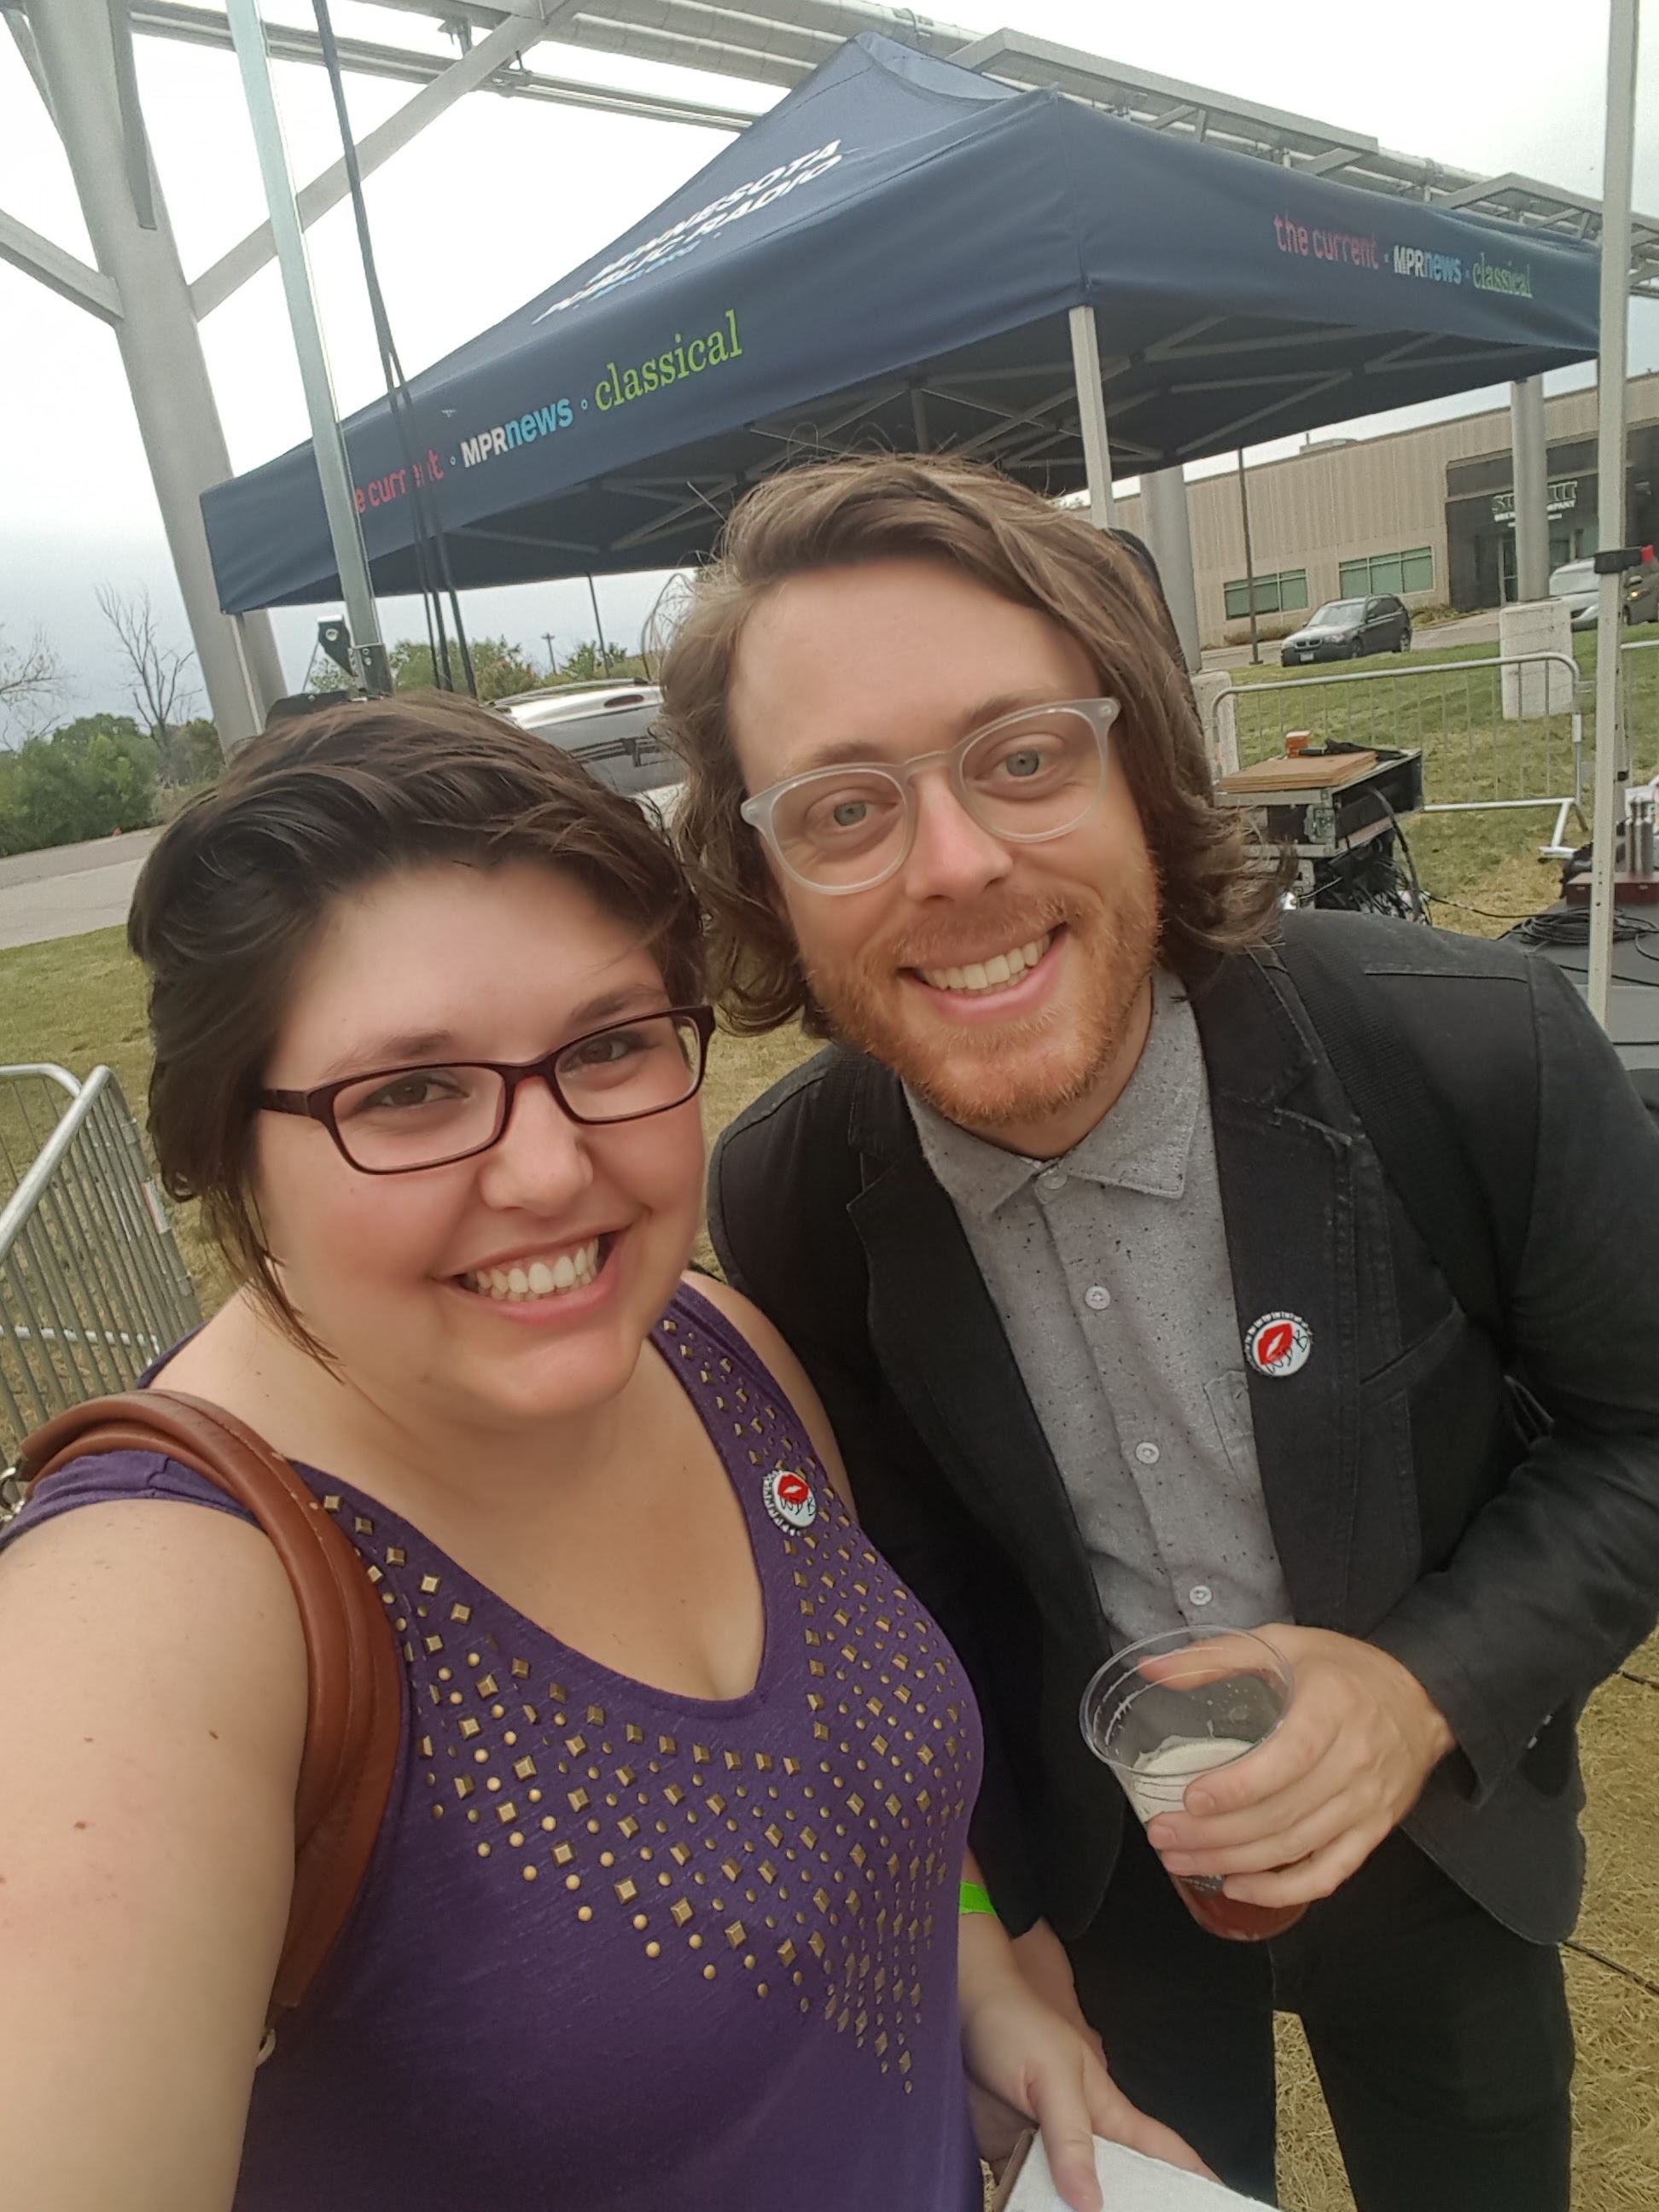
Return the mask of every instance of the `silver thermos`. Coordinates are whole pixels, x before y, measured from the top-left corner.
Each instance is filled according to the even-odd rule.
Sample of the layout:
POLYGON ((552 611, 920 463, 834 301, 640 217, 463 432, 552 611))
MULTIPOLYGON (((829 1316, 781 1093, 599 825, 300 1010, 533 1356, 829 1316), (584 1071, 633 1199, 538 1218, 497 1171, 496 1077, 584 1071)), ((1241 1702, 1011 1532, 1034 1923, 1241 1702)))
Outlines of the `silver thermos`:
POLYGON ((1626 801, 1626 872, 1638 878, 1651 877, 1655 869, 1655 795, 1652 787, 1631 790, 1626 801))

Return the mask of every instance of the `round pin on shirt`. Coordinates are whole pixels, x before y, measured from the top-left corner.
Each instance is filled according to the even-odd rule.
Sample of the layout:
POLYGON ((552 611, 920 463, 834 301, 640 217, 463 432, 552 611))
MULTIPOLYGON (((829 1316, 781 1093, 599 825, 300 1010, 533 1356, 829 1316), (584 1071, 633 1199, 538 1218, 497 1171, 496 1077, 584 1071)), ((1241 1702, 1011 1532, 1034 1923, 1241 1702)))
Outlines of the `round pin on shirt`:
POLYGON ((778 1467, 770 1471, 763 1479, 763 1495, 768 1514, 778 1527, 788 1533, 798 1533, 811 1526, 817 1515, 817 1498, 809 1480, 799 1472, 778 1467))
POLYGON ((1259 1318, 1245 1334, 1245 1350, 1251 1364, 1262 1375, 1279 1378, 1295 1374, 1306 1364, 1311 1351, 1311 1330, 1303 1317, 1289 1312, 1273 1312, 1259 1318))

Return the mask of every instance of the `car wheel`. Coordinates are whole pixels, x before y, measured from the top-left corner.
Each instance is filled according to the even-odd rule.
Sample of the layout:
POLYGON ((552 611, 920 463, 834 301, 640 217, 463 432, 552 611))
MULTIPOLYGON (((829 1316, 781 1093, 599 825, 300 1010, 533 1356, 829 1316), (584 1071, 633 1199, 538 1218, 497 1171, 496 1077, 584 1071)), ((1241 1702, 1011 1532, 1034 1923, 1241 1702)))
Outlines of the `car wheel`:
POLYGON ((1409 625, 1402 629, 1396 640, 1395 650, 1399 653, 1407 652, 1411 648, 1413 633, 1409 625))

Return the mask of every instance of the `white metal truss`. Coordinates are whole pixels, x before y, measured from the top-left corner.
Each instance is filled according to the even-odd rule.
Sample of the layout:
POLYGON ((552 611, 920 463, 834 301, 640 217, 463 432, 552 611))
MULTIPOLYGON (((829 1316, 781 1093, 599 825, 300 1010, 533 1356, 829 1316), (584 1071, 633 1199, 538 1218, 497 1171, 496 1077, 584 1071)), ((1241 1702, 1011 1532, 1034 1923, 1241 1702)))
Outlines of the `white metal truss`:
MULTIPOLYGON (((362 143, 358 156, 365 174, 377 167, 465 93, 474 89, 723 131, 740 131, 753 117, 728 105, 590 83, 527 68, 529 50, 548 40, 778 87, 795 84, 858 31, 874 27, 1023 88, 1051 88, 1134 123, 1389 196, 1498 216, 1531 228, 1593 241, 1600 236, 1600 203, 1512 173, 1486 179, 1423 157, 1391 153, 1371 137, 1128 66, 1006 27, 982 37, 907 9, 887 9, 862 0, 775 0, 751 9, 696 0, 371 0, 371 5, 434 21, 464 46, 459 57, 360 40, 341 40, 342 58, 349 70, 417 84, 417 94, 362 143)), ((14 221, 0 216, 0 255, 109 320, 119 313, 98 275, 14 221)), ((222 11, 170 0, 131 0, 132 33, 229 50, 229 25, 222 11)), ((263 225, 195 280, 190 292, 198 317, 211 313, 272 257, 268 225, 263 225)), ((1632 223, 1632 291, 1659 298, 1659 220, 1638 216, 1632 223)), ((344 196, 344 163, 337 163, 300 191, 301 220, 307 226, 344 196)), ((273 58, 313 63, 321 59, 316 33, 272 22, 266 32, 273 58)), ((39 83, 23 0, 5 0, 7 18, 39 83)))
MULTIPOLYGON (((1333 174, 1356 188, 1498 217, 1531 228, 1592 242, 1600 239, 1601 203, 1513 172, 1486 179, 1423 156, 1392 152, 1371 137, 1121 64, 1007 27, 983 36, 908 9, 885 9, 861 0, 772 0, 746 7, 711 0, 372 0, 374 5, 438 21, 453 35, 487 34, 516 21, 562 44, 786 88, 799 82, 848 38, 872 27, 1023 88, 1052 88, 1143 126, 1213 144, 1309 174, 1333 174)), ((491 78, 495 88, 732 129, 749 119, 738 112, 634 94, 514 71, 491 78)), ((210 9, 135 0, 133 26, 140 33, 206 39, 225 19, 210 9)), ((433 55, 357 42, 348 58, 351 67, 426 82, 438 68, 433 55)), ((1632 222, 1631 290, 1659 298, 1659 218, 1637 216, 1632 222)), ((272 29, 272 52, 294 58, 316 58, 312 34, 272 29)))
MULTIPOLYGON (((1146 127, 1214 144, 1305 173, 1339 176, 1343 183, 1393 197, 1498 218, 1554 234, 1596 242, 1601 232, 1601 203, 1513 173, 1485 179, 1424 157, 1393 153, 1369 137, 1112 62, 1007 28, 977 40, 952 56, 958 62, 1012 83, 1053 88, 1146 127)), ((1659 218, 1632 217, 1631 289, 1645 296, 1659 297, 1659 218)))
MULTIPOLYGON (((800 82, 849 38, 872 28, 1022 88, 1052 88, 1135 123, 1382 194, 1499 216, 1541 233, 1597 240, 1601 204, 1515 173, 1488 179, 1382 148, 1371 138, 1006 29, 984 36, 914 10, 852 0, 367 0, 387 14, 420 16, 459 49, 341 40, 345 68, 414 85, 413 97, 361 142, 362 169, 378 168, 463 95, 477 90, 734 132, 754 118, 730 103, 600 84, 532 70, 527 57, 548 43, 784 89, 800 82)), ((222 9, 181 0, 0 0, 0 12, 68 150, 100 264, 95 267, 0 211, 0 257, 112 326, 121 346, 216 714, 227 734, 246 734, 281 678, 264 617, 225 623, 218 614, 197 503, 199 492, 229 472, 195 326, 273 257, 269 227, 264 224, 186 286, 149 158, 131 55, 134 34, 230 49, 230 25, 222 9)), ((958 420, 954 431, 1018 474, 1078 434, 1073 366, 1056 361, 1054 385, 1011 410, 989 378, 911 376, 896 388, 920 447, 927 446, 929 412, 967 408, 986 418, 982 430, 958 420)), ((1165 341, 1166 352, 1200 370, 1194 391, 1227 384, 1238 396, 1237 434, 1275 435, 1275 420, 1329 380, 1313 359, 1297 384, 1249 374, 1247 343, 1200 325, 1165 341)), ((1130 467, 1164 458, 1134 435, 1140 395, 1122 386, 1127 364, 1104 360, 1101 376, 1113 404, 1112 443, 1130 467)), ((1631 289, 1659 298, 1659 221, 1638 216, 1632 226, 1631 289)), ((297 194, 301 222, 308 225, 345 195, 344 163, 335 163, 297 194)), ((279 59, 320 61, 314 31, 270 22, 268 50, 279 59)), ((894 399, 885 390, 852 396, 851 418, 878 412, 894 399)), ((1370 401, 1387 405, 1385 358, 1370 401)), ((665 526, 660 514, 635 533, 647 538, 665 526)), ((707 485, 692 495, 718 498, 725 486, 707 485)))

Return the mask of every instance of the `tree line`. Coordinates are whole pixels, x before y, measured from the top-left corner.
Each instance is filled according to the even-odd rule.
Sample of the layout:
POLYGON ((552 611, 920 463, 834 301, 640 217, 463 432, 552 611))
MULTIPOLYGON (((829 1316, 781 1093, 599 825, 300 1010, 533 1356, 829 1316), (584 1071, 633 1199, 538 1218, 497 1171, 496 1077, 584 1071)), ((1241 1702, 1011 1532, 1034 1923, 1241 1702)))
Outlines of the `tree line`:
MULTIPOLYGON (((567 684, 612 681, 641 683, 650 680, 644 657, 602 647, 592 640, 580 641, 562 658, 553 654, 544 666, 503 636, 469 637, 468 648, 478 699, 488 703, 529 691, 567 684)), ((465 689, 462 658, 453 639, 447 648, 452 685, 441 684, 441 667, 434 678, 433 649, 425 641, 403 640, 388 646, 388 657, 397 690, 465 689)), ((307 687, 314 691, 345 691, 347 677, 331 661, 313 671, 307 687)))
MULTIPOLYGON (((223 758, 214 722, 197 714, 192 656, 167 645, 146 592, 124 595, 105 586, 97 596, 125 668, 129 712, 106 712, 59 720, 67 673, 42 633, 14 645, 0 632, 0 856, 141 830, 168 817, 190 792, 217 776, 223 758)), ((477 696, 487 702, 552 685, 610 680, 647 681, 646 661, 585 641, 544 667, 501 635, 468 641, 477 696)), ((404 640, 388 648, 398 690, 434 689, 433 656, 427 642, 404 640)), ((345 677, 330 664, 308 679, 313 690, 345 690, 345 677)), ((461 658, 452 642, 449 659, 456 688, 461 685, 461 658)))

